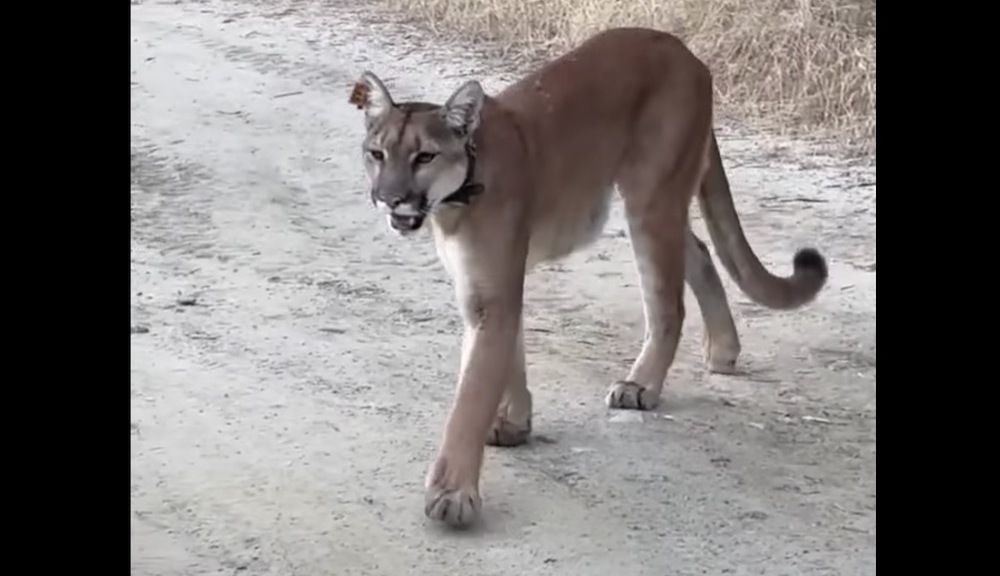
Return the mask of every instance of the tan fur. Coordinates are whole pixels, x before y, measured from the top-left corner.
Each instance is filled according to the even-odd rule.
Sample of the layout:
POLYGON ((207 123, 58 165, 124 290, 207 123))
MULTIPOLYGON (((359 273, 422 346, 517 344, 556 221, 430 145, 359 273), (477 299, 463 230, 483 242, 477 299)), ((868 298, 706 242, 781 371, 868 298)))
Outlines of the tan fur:
POLYGON ((751 298, 773 308, 796 308, 814 298, 826 279, 825 263, 816 251, 800 251, 792 278, 775 277, 762 266, 742 235, 713 133, 712 82, 708 69, 670 34, 644 29, 614 29, 598 35, 492 97, 484 95, 477 82, 467 82, 442 106, 419 103, 396 104, 376 76, 364 74, 351 102, 363 102, 368 130, 363 149, 374 202, 387 209, 391 226, 404 234, 418 230, 427 215, 440 258, 453 280, 456 298, 465 326, 458 386, 438 455, 426 478, 426 515, 458 527, 470 524, 480 511, 479 480, 484 444, 508 446, 525 442, 531 430, 531 395, 526 384, 522 318, 523 279, 535 264, 567 255, 597 239, 606 220, 613 190, 617 187, 623 200, 639 275, 646 326, 643 344, 627 377, 612 385, 605 400, 611 408, 651 409, 656 405, 677 348, 684 316, 683 292, 685 280, 695 294, 704 321, 706 361, 712 371, 732 372, 741 347, 723 287, 706 246, 689 230, 688 209, 697 195, 713 241, 728 272, 751 298), (472 156, 476 162, 469 181, 465 179, 472 156), (461 186, 481 183, 483 191, 461 186))

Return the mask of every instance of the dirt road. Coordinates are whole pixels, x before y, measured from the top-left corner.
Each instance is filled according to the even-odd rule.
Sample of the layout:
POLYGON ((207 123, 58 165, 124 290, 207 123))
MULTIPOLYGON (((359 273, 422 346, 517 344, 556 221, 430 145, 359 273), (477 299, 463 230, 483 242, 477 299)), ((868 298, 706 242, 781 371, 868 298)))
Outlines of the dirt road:
POLYGON ((602 401, 609 382, 622 376, 639 348, 643 318, 619 205, 597 246, 534 274, 527 283, 528 371, 536 405, 534 443, 514 450, 488 449, 483 481, 484 517, 480 530, 457 535, 424 522, 422 485, 453 390, 461 340, 450 285, 426 235, 407 241, 394 236, 368 202, 358 152, 363 121, 346 102, 350 82, 367 67, 391 83, 394 94, 440 99, 472 74, 493 91, 508 78, 492 75, 490 64, 396 25, 380 24, 349 2, 134 2, 131 11, 132 328, 131 427, 132 575, 505 575, 875 574, 876 307, 874 171, 811 156, 762 157, 759 145, 730 128, 722 132, 721 146, 750 240, 771 269, 787 274, 795 247, 815 244, 830 258, 831 284, 808 309, 782 314, 750 304, 726 278, 744 345, 740 376, 709 376, 700 364, 701 323, 692 298, 677 363, 656 413, 608 412, 602 401))

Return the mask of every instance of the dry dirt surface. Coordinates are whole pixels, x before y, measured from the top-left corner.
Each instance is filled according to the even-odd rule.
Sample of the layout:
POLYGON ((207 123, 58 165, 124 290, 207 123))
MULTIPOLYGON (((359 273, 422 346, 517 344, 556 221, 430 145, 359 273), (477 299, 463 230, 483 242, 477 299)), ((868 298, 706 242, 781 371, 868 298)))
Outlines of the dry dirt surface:
POLYGON ((346 101, 351 83, 365 67, 378 72, 399 96, 441 99, 468 77, 478 77, 491 92, 511 79, 460 47, 440 45, 412 29, 383 21, 350 2, 131 2, 131 562, 133 575, 502 575, 875 574, 876 339, 875 169, 820 157, 790 143, 773 155, 775 143, 749 139, 733 126, 721 130, 721 146, 748 236, 766 264, 785 275, 797 246, 816 245, 830 258, 831 282, 816 302, 798 312, 774 312, 752 304, 726 279, 744 348, 737 376, 708 375, 701 363, 701 324, 692 296, 678 359, 658 410, 650 413, 609 411, 602 401, 609 383, 623 374, 639 348, 643 328, 636 273, 618 205, 602 240, 586 251, 538 270, 527 282, 528 374, 535 397, 534 442, 516 449, 488 449, 482 484, 484 516, 478 529, 456 534, 424 519, 422 484, 451 401, 460 349, 460 327, 448 279, 427 236, 399 239, 369 204, 359 158, 362 118, 346 101))

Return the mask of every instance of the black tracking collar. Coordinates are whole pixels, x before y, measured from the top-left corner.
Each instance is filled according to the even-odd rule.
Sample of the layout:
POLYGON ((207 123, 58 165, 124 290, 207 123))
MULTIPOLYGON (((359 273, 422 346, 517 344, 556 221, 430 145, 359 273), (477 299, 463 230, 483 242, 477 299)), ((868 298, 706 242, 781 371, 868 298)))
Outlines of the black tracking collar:
POLYGON ((482 184, 473 182, 476 160, 476 149, 471 137, 469 141, 466 145, 467 165, 467 171, 465 179, 459 188, 444 198, 441 203, 467 205, 471 203, 472 198, 480 194, 485 190, 482 184))

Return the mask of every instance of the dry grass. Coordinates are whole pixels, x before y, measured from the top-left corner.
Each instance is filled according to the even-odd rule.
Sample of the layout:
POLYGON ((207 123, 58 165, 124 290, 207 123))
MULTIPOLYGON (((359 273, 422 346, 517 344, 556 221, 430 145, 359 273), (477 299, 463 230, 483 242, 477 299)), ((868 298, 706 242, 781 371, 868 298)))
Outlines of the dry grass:
POLYGON ((720 110, 725 114, 765 121, 770 127, 800 135, 832 136, 853 151, 875 154, 875 0, 406 0, 386 0, 390 5, 419 19, 437 33, 447 36, 461 35, 494 45, 506 57, 526 58, 531 61, 557 54, 603 28, 619 25, 641 25, 670 31, 682 37, 713 71, 720 110))

